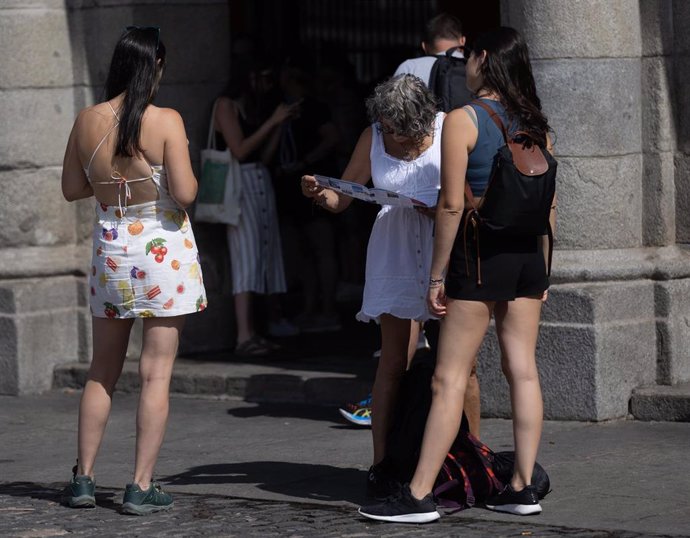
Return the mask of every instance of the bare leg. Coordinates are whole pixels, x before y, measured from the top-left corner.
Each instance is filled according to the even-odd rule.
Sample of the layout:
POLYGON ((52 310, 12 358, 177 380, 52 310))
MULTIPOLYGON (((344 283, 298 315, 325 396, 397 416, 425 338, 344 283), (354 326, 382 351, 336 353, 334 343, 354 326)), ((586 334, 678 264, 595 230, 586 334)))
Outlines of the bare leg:
POLYGON ((422 322, 412 320, 411 322, 410 335, 408 345, 408 353, 407 368, 409 368, 414 357, 416 353, 419 336, 423 326, 422 322))
POLYGON ((237 327, 237 343, 240 344, 250 339, 254 334, 252 303, 252 297, 250 292, 243 292, 234 295, 234 301, 235 315, 237 327))
POLYGON ((543 406, 535 354, 538 334, 540 313, 542 303, 540 298, 519 298, 514 301, 499 303, 495 308, 496 329, 502 353, 502 368, 510 386, 515 450, 515 469, 511 484, 514 490, 519 491, 531 483, 531 478, 540 440, 543 420, 543 406))
POLYGON ((184 315, 166 318, 152 318, 144 320, 143 348, 140 363, 141 390, 137 415, 137 431, 134 482, 143 490, 148 489, 166 428, 169 408, 169 388, 174 360, 176 356, 180 333, 184 324, 184 315))
POLYGON ((477 359, 476 357, 471 371, 464 399, 464 409, 469 423, 470 433, 478 439, 480 438, 480 388, 476 370, 476 363, 477 359))
POLYGON ((432 382, 432 404, 425 429, 419 461, 410 486, 413 496, 420 499, 431 492, 438 473, 459 429, 467 384, 474 361, 489 324, 493 303, 454 300, 449 299, 447 305, 447 314, 441 325, 436 366, 432 382))
POLYGON ((93 355, 86 384, 80 402, 78 434, 78 474, 93 477, 95 460, 100 447, 110 412, 113 392, 122 370, 133 320, 117 320, 92 317, 93 355))
POLYGON ((372 433, 374 449, 374 465, 384 459, 386 440, 391 424, 391 417, 397 398, 401 378, 406 368, 410 326, 410 321, 383 314, 381 320, 382 350, 372 391, 372 433))

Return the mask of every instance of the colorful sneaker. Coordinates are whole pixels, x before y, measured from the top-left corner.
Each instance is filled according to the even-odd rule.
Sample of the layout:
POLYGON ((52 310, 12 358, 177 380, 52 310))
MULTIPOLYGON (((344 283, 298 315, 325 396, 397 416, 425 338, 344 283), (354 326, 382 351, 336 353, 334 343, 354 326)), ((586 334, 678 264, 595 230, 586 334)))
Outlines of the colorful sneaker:
POLYGON ((96 506, 95 499, 95 483, 93 479, 86 475, 77 475, 78 466, 76 465, 72 468, 73 476, 68 486, 63 491, 61 501, 63 505, 73 508, 93 508, 96 506))
POLYGON ((367 427, 371 427, 371 407, 361 407, 352 412, 348 411, 345 409, 340 408, 339 411, 342 416, 351 423, 358 426, 367 427))
POLYGON ((371 427, 371 407, 372 397, 370 393, 366 398, 356 403, 347 403, 344 407, 339 409, 340 414, 348 421, 359 426, 371 427))
POLYGON ((158 483, 152 482, 145 492, 136 484, 127 484, 123 499, 122 514, 141 515, 145 515, 160 511, 166 511, 172 509, 174 504, 172 496, 162 491, 161 487, 158 483))
POLYGON ((400 491, 398 495, 390 497, 384 502, 379 504, 361 507, 358 511, 362 515, 368 518, 381 521, 404 523, 425 523, 434 521, 440 518, 440 515, 436 508, 435 502, 431 493, 426 496, 422 499, 417 499, 413 497, 407 484, 400 491))
POLYGON ((530 484, 517 493, 509 483, 502 491, 486 500, 485 508, 495 511, 508 513, 516 515, 531 515, 541 513, 542 509, 539 503, 538 495, 535 487, 530 484))

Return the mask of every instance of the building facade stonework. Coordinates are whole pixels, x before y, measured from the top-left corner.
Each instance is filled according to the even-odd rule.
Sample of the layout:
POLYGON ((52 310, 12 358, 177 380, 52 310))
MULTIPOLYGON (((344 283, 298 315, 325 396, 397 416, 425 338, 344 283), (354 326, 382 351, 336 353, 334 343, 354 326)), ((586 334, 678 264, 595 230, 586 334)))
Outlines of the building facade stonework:
MULTIPOLYGON (((632 390, 645 385, 672 385, 690 380, 690 233, 690 93, 681 91, 690 81, 690 34, 682 30, 690 23, 690 3, 679 0, 501 0, 501 21, 522 31, 529 45, 540 96, 555 133, 558 162, 558 224, 552 288, 545 307, 537 353, 548 419, 601 420, 626 416, 632 390)), ((98 99, 108 65, 111 48, 122 28, 128 24, 159 25, 169 50, 169 63, 157 104, 178 108, 186 121, 193 156, 199 153, 212 101, 227 79, 229 67, 228 3, 224 1, 132 0, 7 0, 0 8, 0 111, 3 128, 0 137, 0 393, 19 394, 49 389, 54 365, 90 357, 89 319, 84 276, 88 263, 92 202, 64 203, 60 193, 60 165, 67 135, 78 110, 98 99)), ((495 337, 490 334, 480 356, 483 413, 490 416, 507 416, 510 408, 495 337)), ((212 289, 220 288, 212 266, 204 272, 212 289)))

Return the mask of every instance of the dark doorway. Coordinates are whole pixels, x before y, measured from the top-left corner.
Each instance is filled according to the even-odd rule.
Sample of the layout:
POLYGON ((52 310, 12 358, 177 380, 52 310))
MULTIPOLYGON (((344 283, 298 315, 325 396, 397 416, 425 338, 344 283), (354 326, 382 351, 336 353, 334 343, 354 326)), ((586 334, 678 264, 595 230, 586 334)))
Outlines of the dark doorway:
POLYGON ((482 31, 500 24, 499 0, 486 0, 479 4, 454 0, 254 0, 229 0, 230 9, 231 39, 242 36, 253 41, 255 49, 279 59, 281 55, 296 48, 307 47, 320 60, 333 51, 343 52, 354 66, 359 83, 369 85, 390 75, 402 60, 419 55, 421 51, 419 45, 424 22, 436 14, 445 11, 460 17, 469 39, 482 31))

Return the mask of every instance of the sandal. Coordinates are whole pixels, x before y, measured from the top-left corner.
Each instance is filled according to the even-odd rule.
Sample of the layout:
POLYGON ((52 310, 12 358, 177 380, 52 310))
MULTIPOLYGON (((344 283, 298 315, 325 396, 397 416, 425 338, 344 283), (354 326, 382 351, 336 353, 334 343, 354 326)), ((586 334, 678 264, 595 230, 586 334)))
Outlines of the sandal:
POLYGON ((268 355, 272 350, 270 345, 266 345, 258 335, 254 335, 249 339, 237 345, 233 353, 235 356, 242 357, 260 357, 268 355))
POLYGON ((258 339, 259 343, 266 347, 267 348, 272 351, 278 351, 282 349, 282 346, 263 337, 257 335, 256 338, 258 339))

